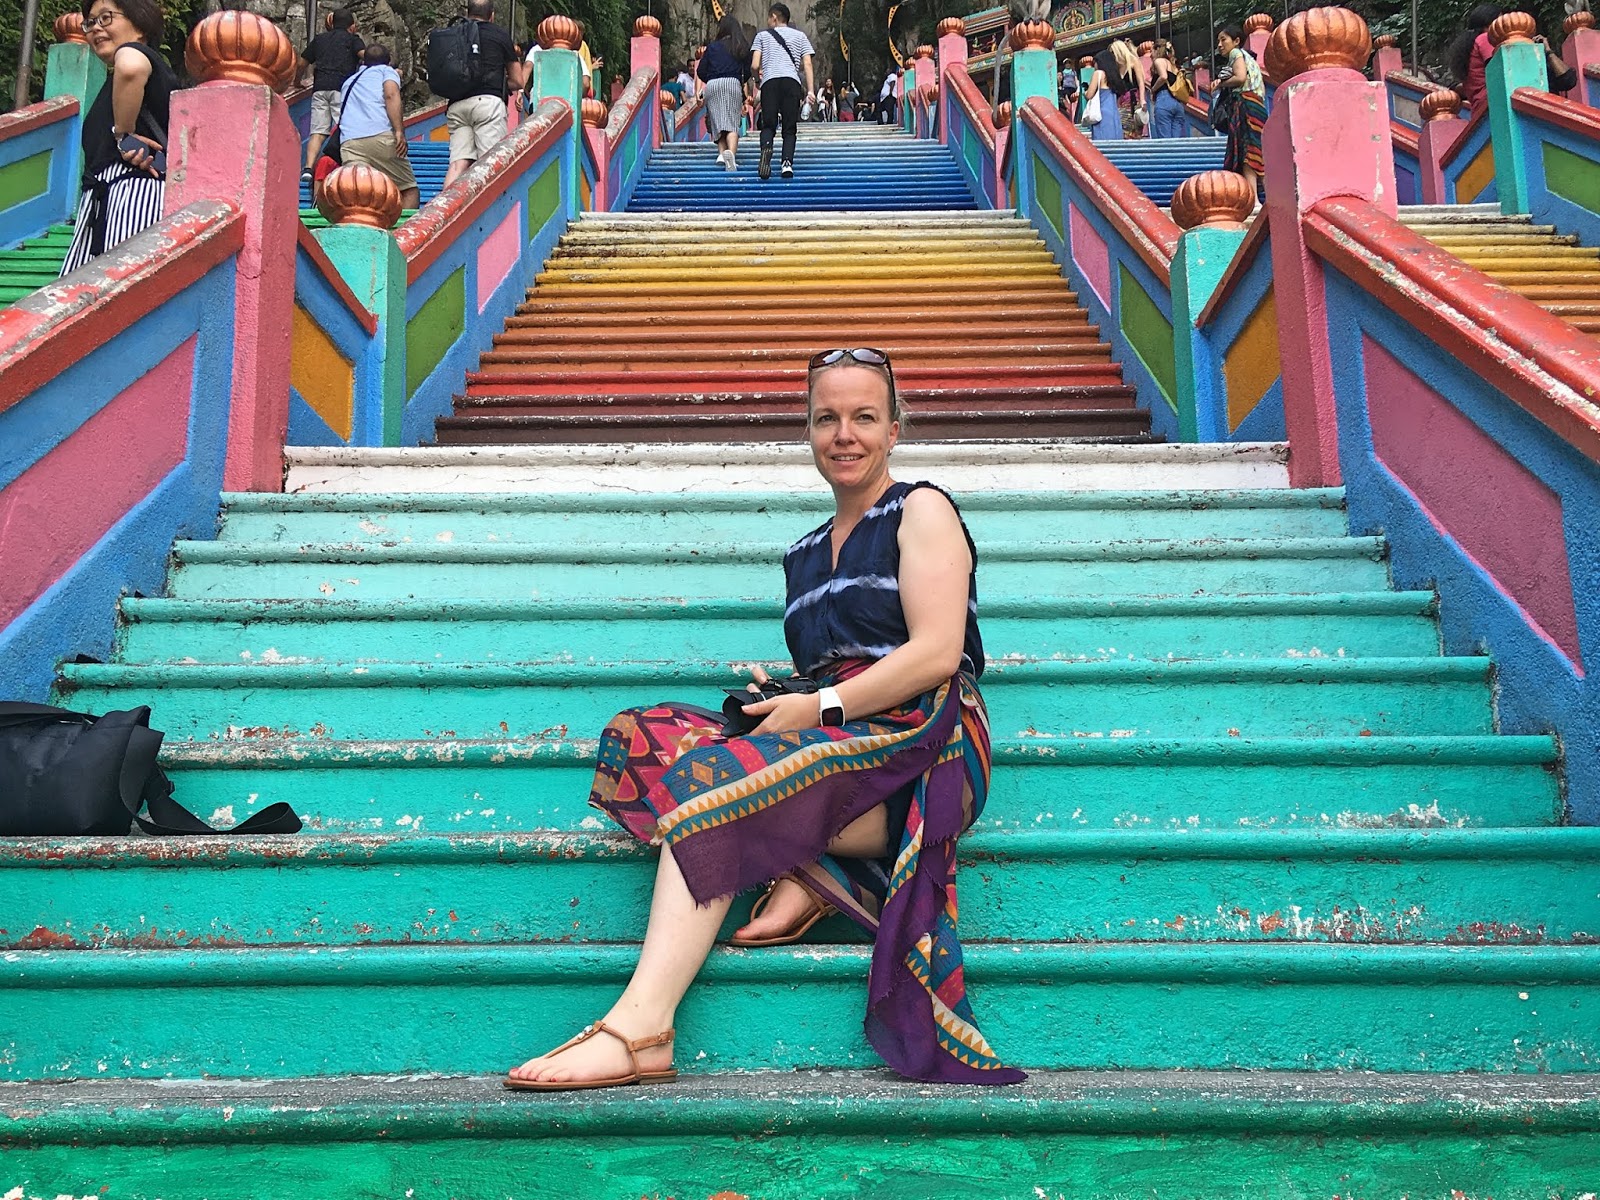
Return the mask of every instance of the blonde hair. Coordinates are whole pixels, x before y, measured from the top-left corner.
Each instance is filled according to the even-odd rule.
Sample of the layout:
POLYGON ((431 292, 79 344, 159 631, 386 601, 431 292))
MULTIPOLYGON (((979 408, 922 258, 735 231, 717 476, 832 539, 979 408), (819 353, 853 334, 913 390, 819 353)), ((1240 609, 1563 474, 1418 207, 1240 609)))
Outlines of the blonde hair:
POLYGON ((1110 48, 1118 67, 1118 73, 1125 78, 1138 78, 1140 66, 1137 54, 1134 47, 1124 39, 1117 39, 1112 42, 1110 48))

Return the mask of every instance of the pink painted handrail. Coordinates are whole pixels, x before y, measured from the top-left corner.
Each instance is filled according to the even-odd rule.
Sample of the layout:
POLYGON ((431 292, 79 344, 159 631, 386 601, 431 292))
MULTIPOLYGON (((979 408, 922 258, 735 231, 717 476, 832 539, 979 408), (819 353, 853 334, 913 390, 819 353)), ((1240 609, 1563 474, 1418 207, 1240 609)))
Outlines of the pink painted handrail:
POLYGON ((1043 97, 1033 97, 1025 104, 1020 117, 1037 140, 1073 178, 1075 183, 1104 217, 1166 286, 1170 286, 1170 267, 1180 234, 1179 227, 1117 169, 1080 130, 1043 97))
POLYGON ((518 176, 520 166, 550 149, 573 125, 573 112, 563 99, 546 99, 516 130, 503 139, 461 177, 424 206, 395 233, 396 241, 407 260, 407 282, 414 282, 443 253, 444 249, 505 191, 518 176))
POLYGON ((615 145, 632 121, 639 108, 648 100, 653 106, 657 101, 656 72, 650 68, 633 73, 624 91, 610 110, 605 128, 609 145, 615 145))
POLYGON ((303 220, 298 225, 297 236, 298 247, 306 252, 330 288, 370 337, 377 333, 377 317, 360 302, 321 247, 303 220))
POLYGON ((1440 168, 1447 168, 1460 156, 1471 136, 1479 124, 1486 121, 1488 116, 1487 108, 1473 116, 1468 122, 1466 128, 1440 159, 1440 168))
POLYGON ((1522 87, 1512 93, 1512 106, 1517 111, 1582 137, 1600 141, 1600 110, 1534 88, 1522 87))
POLYGON ((78 114, 78 99, 70 96, 60 96, 5 113, 0 115, 0 142, 45 126, 69 119, 78 114))
POLYGON ((1302 218, 1306 242, 1310 249, 1390 310, 1493 384, 1537 420, 1588 458, 1600 463, 1600 342, 1433 245, 1366 201, 1342 196, 1322 201, 1302 218))
POLYGON ((1259 209, 1249 229, 1212 295, 1195 322, 1196 328, 1202 328, 1212 321, 1249 268, 1263 245, 1267 243, 1269 223, 1267 209, 1259 209))
POLYGON ((993 154, 996 147, 995 132, 989 108, 965 66, 957 63, 946 71, 946 78, 951 86, 951 94, 960 105, 969 122, 977 131, 986 148, 993 154))
POLYGON ((87 283, 68 277, 48 285, 0 310, 0 412, 10 407, 202 277, 210 269, 240 251, 244 243, 244 217, 227 201, 210 200, 192 203, 99 258, 86 268, 93 280, 87 283))

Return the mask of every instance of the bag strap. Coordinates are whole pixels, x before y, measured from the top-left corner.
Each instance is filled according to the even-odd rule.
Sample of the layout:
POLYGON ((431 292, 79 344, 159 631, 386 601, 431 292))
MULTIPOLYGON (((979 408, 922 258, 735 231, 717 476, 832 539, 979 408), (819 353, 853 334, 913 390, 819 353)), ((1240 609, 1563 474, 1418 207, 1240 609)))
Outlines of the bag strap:
POLYGON ((775 38, 788 54, 795 69, 798 74, 802 73, 802 57, 798 56, 790 43, 779 35, 775 27, 764 32, 775 38))

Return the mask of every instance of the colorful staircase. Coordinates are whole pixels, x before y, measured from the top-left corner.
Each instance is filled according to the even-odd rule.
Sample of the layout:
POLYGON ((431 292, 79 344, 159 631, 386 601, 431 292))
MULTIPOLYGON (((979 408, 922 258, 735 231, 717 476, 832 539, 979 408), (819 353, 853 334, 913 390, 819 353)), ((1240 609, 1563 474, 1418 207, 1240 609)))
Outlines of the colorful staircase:
POLYGON ((58 277, 72 240, 73 227, 69 222, 53 225, 41 236, 29 239, 10 249, 0 250, 0 306, 7 305, 29 293, 54 282, 58 277))
POLYGON ((1187 178, 1204 171, 1222 169, 1227 139, 1220 137, 1194 137, 1171 139, 1142 138, 1096 142, 1095 147, 1158 207, 1167 208, 1177 187, 1187 178))
MULTIPOLYGON (((740 140, 736 172, 730 173, 716 163, 716 148, 710 143, 668 143, 651 152, 628 206, 629 212, 802 212, 818 209, 861 211, 882 210, 879 227, 891 228, 899 211, 972 209, 975 205, 954 158, 936 142, 914 139, 898 129, 860 123, 837 125, 801 124, 793 179, 780 178, 777 146, 770 180, 758 179, 758 138, 754 133, 740 140)), ((889 267, 881 283, 889 285, 895 268, 889 267)))
MULTIPOLYGON (((408 153, 418 184, 421 204, 425 204, 434 198, 442 188, 449 163, 447 142, 421 140, 408 142, 408 153)), ((314 211, 311 183, 302 179, 300 183, 300 209, 314 211)))
MULTIPOLYGON (((435 432, 440 444, 615 440, 791 439, 802 435, 806 360, 816 347, 869 344, 890 351, 919 435, 930 438, 1051 437, 1148 440, 1148 411, 1136 408, 1134 393, 1037 233, 1013 212, 798 212, 775 216, 729 213, 661 214, 585 214, 566 234, 521 306, 435 432), (884 273, 886 260, 931 282, 914 292, 884 273)), ((714 195, 720 205, 734 186, 723 179, 714 195)), ((833 193, 842 205, 855 197, 843 188, 833 193)))

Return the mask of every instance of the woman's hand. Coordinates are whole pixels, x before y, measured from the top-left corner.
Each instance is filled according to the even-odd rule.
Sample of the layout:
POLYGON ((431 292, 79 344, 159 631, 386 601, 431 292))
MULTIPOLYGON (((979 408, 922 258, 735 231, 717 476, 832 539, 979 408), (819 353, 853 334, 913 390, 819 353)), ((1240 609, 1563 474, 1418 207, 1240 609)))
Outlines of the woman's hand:
POLYGON ((748 715, 764 718, 750 735, 787 732, 818 727, 820 719, 820 700, 816 694, 785 693, 774 698, 743 706, 748 715))
POLYGON ((120 151, 123 161, 130 166, 143 171, 156 178, 161 177, 153 166, 154 154, 163 149, 158 142, 137 134, 131 134, 140 145, 134 148, 120 151))

